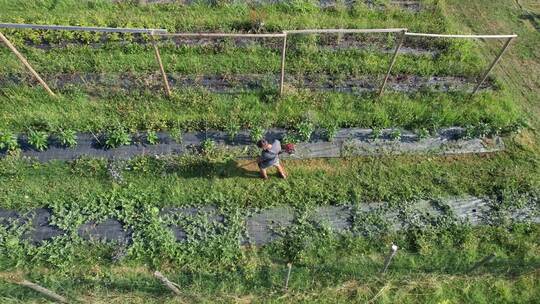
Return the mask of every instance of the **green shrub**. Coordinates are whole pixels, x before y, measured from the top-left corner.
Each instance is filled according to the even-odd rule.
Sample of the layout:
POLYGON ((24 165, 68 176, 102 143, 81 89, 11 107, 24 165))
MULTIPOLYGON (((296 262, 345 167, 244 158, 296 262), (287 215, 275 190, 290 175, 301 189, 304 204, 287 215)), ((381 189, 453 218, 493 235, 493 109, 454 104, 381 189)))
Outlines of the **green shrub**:
POLYGON ((300 123, 297 127, 297 129, 300 141, 306 142, 310 140, 313 133, 315 129, 314 124, 308 121, 305 121, 300 123))
POLYGON ((206 155, 212 154, 216 149, 216 144, 214 140, 207 138, 201 144, 201 152, 206 155))
POLYGON ((170 128, 170 135, 175 142, 179 144, 182 142, 183 138, 183 133, 181 128, 177 126, 170 128))
POLYGON ((232 121, 228 123, 226 127, 226 131, 229 139, 231 142, 234 141, 240 130, 240 127, 236 122, 232 121))
POLYGON ((323 125, 325 139, 329 141, 333 141, 339 130, 339 126, 338 123, 334 122, 332 122, 323 125))
POLYGON ((429 130, 425 128, 421 128, 415 133, 417 133, 418 139, 423 140, 421 139, 426 139, 430 134, 429 130))
POLYGON ((151 145, 155 145, 159 143, 159 138, 156 131, 152 130, 148 130, 146 134, 146 138, 147 142, 151 145))
POLYGON ((66 147, 73 148, 77 145, 77 136, 75 130, 71 130, 67 129, 69 130, 61 130, 57 132, 56 136, 62 146, 66 147))
POLYGON ((109 131, 107 135, 105 144, 107 148, 115 148, 124 145, 129 145, 131 142, 131 138, 127 131, 124 128, 121 127, 113 129, 109 131))
POLYGON ((282 141, 282 143, 285 144, 295 144, 299 142, 299 139, 297 135, 293 133, 287 133, 283 136, 282 141))
POLYGON ((9 151, 7 152, 18 150, 19 146, 16 135, 11 132, 6 131, 2 131, 1 133, 0 131, 0 150, 4 150, 9 151))
POLYGON ((43 151, 47 149, 48 145, 48 137, 49 137, 47 133, 43 131, 29 130, 28 135, 28 142, 32 147, 38 151, 43 151))
POLYGON ((382 135, 382 130, 380 128, 376 127, 374 128, 373 128, 371 133, 370 134, 370 139, 375 140, 379 139, 382 135))
POLYGON ((263 139, 264 135, 265 135, 266 131, 263 127, 258 126, 253 128, 250 131, 250 139, 254 142, 256 142, 262 139, 263 139))
POLYGON ((393 129, 389 135, 390 139, 394 140, 395 141, 399 141, 401 138, 402 134, 400 129, 396 128, 394 129, 393 129))

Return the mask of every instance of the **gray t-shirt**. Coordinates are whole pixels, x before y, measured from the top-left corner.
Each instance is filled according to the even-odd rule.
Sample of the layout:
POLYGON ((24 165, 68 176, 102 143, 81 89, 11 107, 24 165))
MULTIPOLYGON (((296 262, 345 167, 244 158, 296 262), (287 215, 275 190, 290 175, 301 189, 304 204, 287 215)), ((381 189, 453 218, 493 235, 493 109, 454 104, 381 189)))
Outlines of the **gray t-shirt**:
POLYGON ((268 150, 264 150, 261 152, 261 156, 259 166, 263 169, 273 166, 277 165, 279 164, 279 160, 278 156, 280 151, 281 151, 281 145, 279 140, 275 140, 272 144, 272 148, 268 150))

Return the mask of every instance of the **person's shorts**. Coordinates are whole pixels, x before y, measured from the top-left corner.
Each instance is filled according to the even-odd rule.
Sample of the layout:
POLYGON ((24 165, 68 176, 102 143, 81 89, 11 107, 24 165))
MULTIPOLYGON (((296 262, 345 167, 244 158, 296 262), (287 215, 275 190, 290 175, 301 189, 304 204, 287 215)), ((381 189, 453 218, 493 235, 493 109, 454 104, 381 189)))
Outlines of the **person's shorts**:
POLYGON ((276 166, 276 167, 278 166, 280 162, 279 163, 279 159, 276 159, 276 160, 270 163, 265 164, 259 163, 258 164, 259 168, 262 169, 267 169, 271 167, 276 166))

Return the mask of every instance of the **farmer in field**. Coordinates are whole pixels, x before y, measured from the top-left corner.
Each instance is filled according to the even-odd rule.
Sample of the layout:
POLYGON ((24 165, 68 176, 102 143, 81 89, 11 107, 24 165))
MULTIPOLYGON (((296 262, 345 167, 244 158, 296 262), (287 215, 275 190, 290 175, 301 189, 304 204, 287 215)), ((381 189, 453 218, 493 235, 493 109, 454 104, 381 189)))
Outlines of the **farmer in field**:
POLYGON ((281 150, 281 144, 279 140, 274 140, 271 145, 266 139, 262 139, 257 142, 257 146, 262 149, 261 154, 257 161, 260 171, 261 177, 264 179, 268 179, 267 173, 267 169, 274 166, 276 167, 278 171, 281 178, 286 179, 287 177, 286 173, 283 166, 280 162, 279 157, 281 150))

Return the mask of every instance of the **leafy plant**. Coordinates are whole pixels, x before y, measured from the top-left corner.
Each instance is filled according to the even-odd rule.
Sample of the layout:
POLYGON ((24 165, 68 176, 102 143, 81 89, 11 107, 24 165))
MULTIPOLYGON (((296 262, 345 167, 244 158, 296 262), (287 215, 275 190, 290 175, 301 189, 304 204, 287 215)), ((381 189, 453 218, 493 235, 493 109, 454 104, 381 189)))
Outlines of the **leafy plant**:
POLYGON ((235 122, 234 121, 230 121, 227 125, 226 127, 226 131, 229 139, 231 142, 234 141, 240 130, 240 126, 235 122))
POLYGON ((327 140, 329 141, 333 141, 339 130, 339 125, 335 122, 330 122, 332 123, 328 123, 323 126, 324 130, 324 134, 327 140))
POLYGON ((305 142, 309 141, 314 131, 314 124, 308 121, 305 121, 300 123, 297 127, 297 129, 300 141, 304 141, 305 142))
POLYGON ((250 139, 254 142, 256 142, 262 139, 263 139, 264 135, 265 135, 266 131, 263 127, 258 126, 253 128, 250 131, 250 139))
POLYGON ((170 128, 170 134, 174 141, 179 144, 182 142, 183 138, 183 133, 181 128, 177 126, 170 128))
POLYGON ((417 132, 418 139, 422 140, 423 139, 427 139, 425 138, 429 137, 430 133, 428 129, 424 128, 420 128, 417 132))
POLYGON ((152 130, 148 130, 146 134, 146 138, 147 142, 151 145, 155 145, 159 143, 159 138, 156 131, 152 130))
POLYGON ((370 133, 370 137, 372 140, 376 140, 379 139, 382 135, 382 130, 380 128, 376 127, 374 129, 373 127, 371 134, 370 133))
POLYGON ((282 141, 282 143, 285 144, 295 144, 299 142, 300 141, 297 135, 293 133, 287 133, 283 136, 282 141))
POLYGON ((398 128, 396 128, 392 130, 389 135, 390 139, 391 139, 395 141, 399 141, 401 139, 402 135, 401 130, 398 128))
POLYGON ((470 125, 466 127, 464 136, 466 139, 479 138, 483 138, 492 134, 492 129, 490 125, 486 123, 480 123, 476 125, 470 125))
POLYGON ((56 136, 62 146, 66 147, 73 148, 77 145, 77 136, 75 131, 67 129, 68 130, 61 130, 57 132, 56 136))
POLYGON ((13 151, 17 150, 19 146, 19 145, 17 141, 17 137, 13 133, 6 131, 2 131, 4 132, 0 132, 0 150, 13 151))
POLYGON ((206 155, 212 154, 216 149, 216 145, 215 141, 209 138, 206 138, 201 144, 201 152, 206 155))
POLYGON ((38 151, 43 151, 47 149, 48 145, 48 135, 47 133, 43 131, 29 130, 28 135, 28 142, 32 147, 38 151))
POLYGON ((107 148, 112 149, 110 148, 115 148, 124 145, 129 145, 131 142, 131 137, 125 129, 121 127, 120 127, 110 130, 107 135, 105 144, 107 148))

